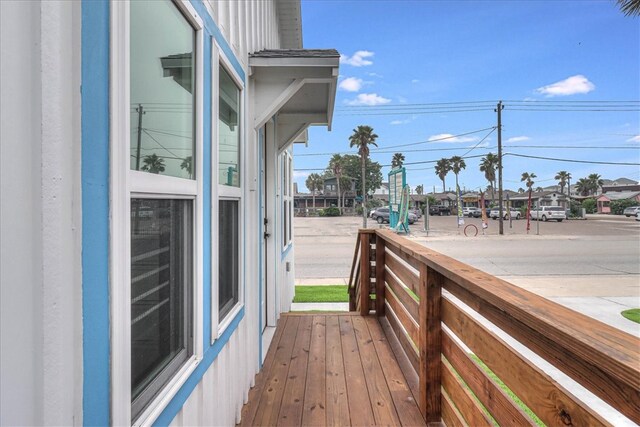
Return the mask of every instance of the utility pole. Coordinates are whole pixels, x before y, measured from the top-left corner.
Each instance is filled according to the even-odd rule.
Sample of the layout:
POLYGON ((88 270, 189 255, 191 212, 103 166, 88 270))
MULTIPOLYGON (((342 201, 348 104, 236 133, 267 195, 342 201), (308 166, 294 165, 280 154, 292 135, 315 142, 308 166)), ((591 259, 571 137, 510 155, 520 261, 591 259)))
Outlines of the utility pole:
POLYGON ((499 101, 495 110, 493 110, 497 112, 497 129, 498 151, 498 185, 499 207, 499 234, 502 235, 504 234, 503 214, 503 197, 502 160, 502 149, 501 116, 501 112, 504 107, 501 100, 499 101))
POLYGON ((144 113, 142 104, 138 104, 136 111, 138 114, 138 120, 137 141, 136 164, 136 170, 140 170, 141 143, 142 125, 142 117, 144 113))

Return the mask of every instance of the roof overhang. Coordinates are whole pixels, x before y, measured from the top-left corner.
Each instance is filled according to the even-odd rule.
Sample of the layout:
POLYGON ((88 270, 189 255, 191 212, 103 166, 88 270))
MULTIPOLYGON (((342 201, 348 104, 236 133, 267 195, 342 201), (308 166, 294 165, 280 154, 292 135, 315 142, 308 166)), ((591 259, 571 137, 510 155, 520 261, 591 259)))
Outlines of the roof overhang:
POLYGON ((254 85, 253 95, 254 128, 259 129, 275 116, 277 130, 278 148, 282 150, 294 142, 306 142, 306 131, 309 126, 326 126, 331 129, 337 84, 339 61, 339 53, 334 50, 314 50, 297 49, 293 50, 268 50, 249 55, 250 76, 254 85))

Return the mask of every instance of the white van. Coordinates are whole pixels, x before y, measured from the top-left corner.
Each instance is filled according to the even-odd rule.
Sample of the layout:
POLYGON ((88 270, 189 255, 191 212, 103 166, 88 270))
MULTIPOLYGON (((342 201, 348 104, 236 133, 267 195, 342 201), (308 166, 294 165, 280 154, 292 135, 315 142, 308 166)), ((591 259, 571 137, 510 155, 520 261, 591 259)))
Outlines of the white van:
POLYGON ((541 219, 542 221, 555 220, 562 223, 562 220, 566 219, 566 213, 563 207, 557 206, 540 206, 540 207, 532 209, 530 213, 530 218, 537 220, 541 219))

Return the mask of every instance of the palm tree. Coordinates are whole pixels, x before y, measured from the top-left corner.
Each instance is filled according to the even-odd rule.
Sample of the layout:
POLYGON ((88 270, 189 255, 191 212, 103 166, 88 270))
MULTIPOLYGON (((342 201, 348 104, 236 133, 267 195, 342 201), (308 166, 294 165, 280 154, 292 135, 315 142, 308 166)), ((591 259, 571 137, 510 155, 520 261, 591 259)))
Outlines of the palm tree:
POLYGON ((486 156, 481 159, 480 167, 480 171, 484 172, 485 177, 489 183, 491 191, 492 203, 495 199, 495 188, 496 174, 496 170, 498 163, 498 155, 490 153, 486 156))
POLYGON ((525 192, 525 189, 521 187, 519 188, 518 188, 517 192, 522 194, 523 193, 525 192))
POLYGON ((599 174, 593 173, 588 176, 589 185, 591 192, 595 195, 600 187, 601 188, 604 183, 599 174))
POLYGON ((532 180, 537 177, 534 173, 530 173, 524 172, 526 173, 522 173, 521 182, 525 182, 526 186, 529 190, 530 193, 535 182, 532 180))
POLYGON ((349 137, 350 143, 350 147, 357 146, 361 159, 362 194, 363 220, 363 228, 366 228, 367 224, 366 199, 366 191, 365 172, 366 160, 369 154, 369 144, 373 145, 377 147, 376 140, 379 136, 373 132, 373 128, 367 125, 361 125, 353 130, 353 134, 349 137))
POLYGON ((460 171, 466 168, 466 164, 463 158, 459 156, 454 156, 449 160, 451 167, 452 172, 455 174, 456 178, 456 193, 458 190, 458 175, 460 171))
POLYGON ((329 162, 329 167, 332 171, 335 177, 336 177, 338 198, 337 202, 338 208, 341 208, 341 199, 340 182, 342 174, 342 157, 338 154, 334 154, 329 162))
POLYGON ((145 156, 143 160, 144 164, 141 169, 141 170, 156 174, 160 173, 165 171, 165 167, 164 160, 155 154, 145 156))
POLYGON ((442 182, 443 184, 443 193, 446 191, 445 186, 445 178, 449 171, 451 171, 451 167, 449 159, 445 158, 441 158, 436 164, 435 168, 435 172, 442 182))
POLYGON ((537 187, 536 187, 535 191, 537 192, 541 192, 545 190, 541 187, 539 186, 537 187))
POLYGON ((564 188, 567 183, 567 182, 571 177, 570 173, 566 171, 560 171, 555 175, 554 179, 559 180, 558 185, 560 186, 560 190, 561 194, 564 194, 564 188))
POLYGON ((421 195, 423 194, 424 190, 424 189, 423 185, 417 185, 415 189, 416 194, 421 195))
POLYGON ((312 193, 312 202, 314 210, 316 206, 315 203, 315 199, 316 191, 323 189, 324 180, 321 175, 315 173, 311 173, 307 178, 305 182, 306 186, 312 193))
POLYGON ((640 15, 640 0, 617 0, 617 3, 623 13, 627 16, 636 16, 640 15))
POLYGON ((577 181, 576 186, 576 190, 580 195, 584 196, 588 196, 591 190, 591 184, 588 178, 581 178, 577 181))
POLYGON ((402 153, 395 153, 392 158, 391 165, 393 169, 402 167, 403 163, 404 163, 405 157, 402 153))

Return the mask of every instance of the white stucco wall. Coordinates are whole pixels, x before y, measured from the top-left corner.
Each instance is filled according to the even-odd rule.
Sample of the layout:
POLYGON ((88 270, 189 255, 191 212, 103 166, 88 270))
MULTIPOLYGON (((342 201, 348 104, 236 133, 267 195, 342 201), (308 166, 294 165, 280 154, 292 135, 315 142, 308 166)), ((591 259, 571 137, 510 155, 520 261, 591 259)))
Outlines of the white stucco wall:
POLYGON ((82 423, 81 404, 82 364, 81 354, 80 207, 80 114, 80 4, 76 2, 1 1, 0 5, 1 29, 1 156, 1 247, 0 254, 1 296, 0 300, 1 354, 0 425, 73 425, 82 423))

